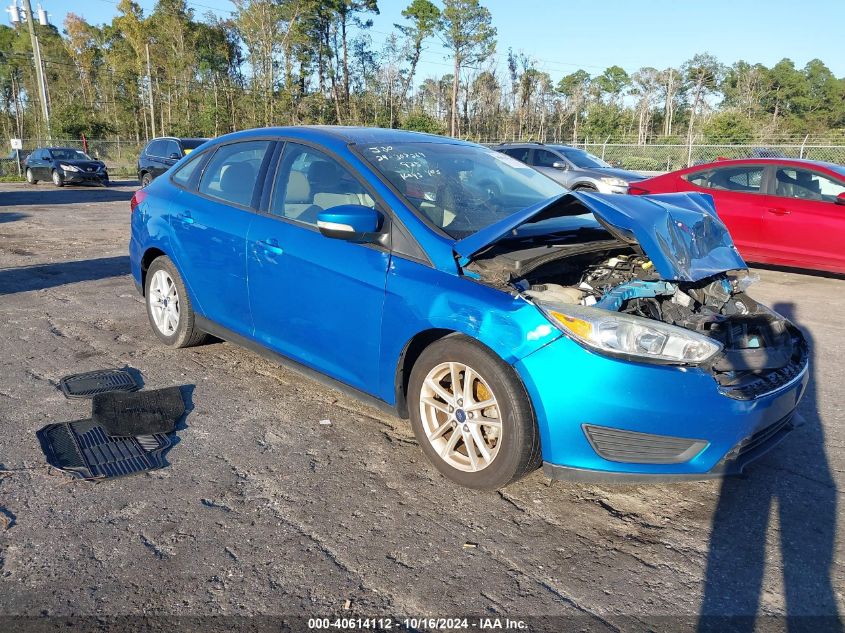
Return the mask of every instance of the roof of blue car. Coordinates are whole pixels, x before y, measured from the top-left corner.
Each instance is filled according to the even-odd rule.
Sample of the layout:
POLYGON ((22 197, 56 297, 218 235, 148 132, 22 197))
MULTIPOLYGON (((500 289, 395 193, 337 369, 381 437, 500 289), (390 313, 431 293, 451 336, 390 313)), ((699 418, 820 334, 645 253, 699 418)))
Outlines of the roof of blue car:
POLYGON ((327 141, 331 140, 357 144, 382 143, 409 143, 414 142, 456 144, 467 145, 471 143, 457 139, 419 132, 386 128, 321 125, 307 125, 305 126, 295 126, 258 128, 236 132, 235 135, 251 136, 258 134, 275 134, 296 136, 318 140, 327 141))

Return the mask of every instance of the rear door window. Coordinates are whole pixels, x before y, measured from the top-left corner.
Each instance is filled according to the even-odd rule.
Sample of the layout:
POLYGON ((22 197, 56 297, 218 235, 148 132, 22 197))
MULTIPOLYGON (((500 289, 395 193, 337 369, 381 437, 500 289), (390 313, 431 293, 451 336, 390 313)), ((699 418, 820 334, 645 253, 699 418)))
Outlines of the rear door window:
POLYGON ((686 176, 687 181, 704 188, 739 192, 760 193, 762 185, 764 166, 750 165, 740 165, 742 166, 722 167, 696 172, 686 176))
POLYGON ((845 191, 845 184, 817 172, 789 167, 780 167, 776 170, 775 181, 775 196, 829 202, 834 202, 838 196, 845 191))
POLYGON ((503 150, 503 154, 504 153, 524 163, 528 163, 529 157, 530 148, 511 148, 503 150))
POLYGON ((242 206, 250 206, 261 166, 271 142, 264 140, 256 140, 224 145, 217 150, 208 162, 199 185, 199 192, 225 202, 242 206))

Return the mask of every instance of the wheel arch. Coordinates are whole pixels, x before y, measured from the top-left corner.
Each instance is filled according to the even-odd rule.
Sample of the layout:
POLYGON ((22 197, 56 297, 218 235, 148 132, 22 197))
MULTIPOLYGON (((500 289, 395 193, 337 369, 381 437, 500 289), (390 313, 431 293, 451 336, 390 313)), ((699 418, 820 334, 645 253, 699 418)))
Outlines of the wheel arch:
POLYGON ((451 335, 460 334, 458 331, 444 328, 431 328, 417 333, 407 342, 400 353, 395 369, 394 385, 395 395, 395 407, 399 416, 406 420, 409 416, 407 401, 407 390, 412 369, 418 358, 427 347, 436 341, 451 335))
POLYGON ((431 328, 416 333, 403 347, 396 364, 394 378, 395 402, 395 410, 402 419, 409 418, 408 402, 407 398, 411 372, 416 362, 425 349, 437 341, 450 336, 459 336, 464 337, 472 341, 500 360, 512 370, 517 379, 523 386, 530 401, 530 395, 519 371, 499 353, 482 340, 466 332, 453 329, 441 328, 431 328))
POLYGON ((142 296, 145 296, 146 288, 146 277, 148 269, 154 260, 161 256, 169 256, 164 251, 156 247, 149 247, 144 253, 141 259, 140 265, 141 277, 141 290, 142 296))

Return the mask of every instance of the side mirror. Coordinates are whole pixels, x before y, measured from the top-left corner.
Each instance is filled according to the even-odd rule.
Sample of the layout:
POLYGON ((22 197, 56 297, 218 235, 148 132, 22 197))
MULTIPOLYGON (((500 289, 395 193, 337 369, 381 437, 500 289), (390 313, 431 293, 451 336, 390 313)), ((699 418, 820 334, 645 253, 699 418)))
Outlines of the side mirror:
POLYGON ((835 203, 839 205, 845 205, 845 192, 838 194, 835 200, 835 203))
POLYGON ((174 160, 179 160, 181 157, 178 153, 174 152, 169 155, 170 160, 171 159, 174 160))
POLYGON ((378 231, 381 225, 382 217, 380 213, 372 208, 361 205, 350 204, 338 206, 319 212, 317 216, 317 227, 321 234, 326 237, 354 242, 375 242, 379 236, 378 231))
POLYGON ((568 165, 564 162, 560 161, 554 161, 552 165, 553 168, 561 170, 566 170, 568 169, 568 165))

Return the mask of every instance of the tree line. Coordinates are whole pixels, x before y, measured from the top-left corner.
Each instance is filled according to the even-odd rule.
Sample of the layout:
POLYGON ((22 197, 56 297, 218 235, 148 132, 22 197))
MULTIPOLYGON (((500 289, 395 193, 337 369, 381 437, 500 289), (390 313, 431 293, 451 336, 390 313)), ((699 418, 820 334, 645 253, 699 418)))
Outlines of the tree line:
MULTIPOLYGON (((95 25, 70 12, 61 27, 36 25, 48 87, 53 138, 129 138, 140 141, 155 135, 213 136, 248 127, 294 124, 349 124, 404 128, 488 141, 526 139, 573 142, 629 139, 641 145, 658 139, 676 141, 752 142, 788 135, 823 134, 845 140, 845 81, 816 59, 799 68, 787 58, 771 67, 739 60, 728 66, 705 52, 669 69, 643 68, 630 72, 617 65, 592 75, 583 69, 555 78, 529 53, 509 50, 500 58, 493 16, 478 0, 412 0, 388 34, 373 32, 372 17, 379 12, 377 0, 234 0, 234 10, 224 18, 209 12, 201 16, 187 0, 160 0, 148 15, 133 0, 120 0, 111 23, 95 25), (450 53, 441 76, 420 77, 419 66, 430 44, 439 42, 450 53)), ((48 129, 40 111, 31 44, 26 26, 0 26, 0 124, 4 137, 43 137, 48 129)))

